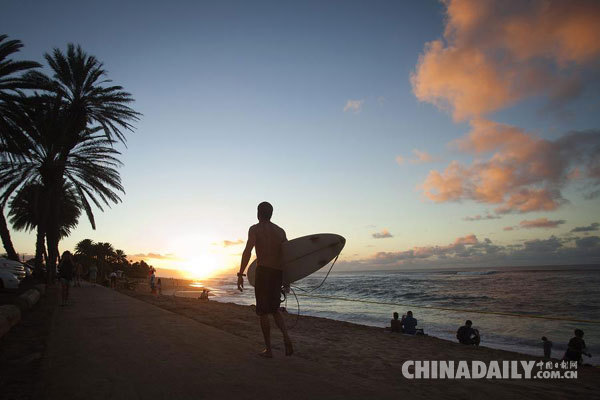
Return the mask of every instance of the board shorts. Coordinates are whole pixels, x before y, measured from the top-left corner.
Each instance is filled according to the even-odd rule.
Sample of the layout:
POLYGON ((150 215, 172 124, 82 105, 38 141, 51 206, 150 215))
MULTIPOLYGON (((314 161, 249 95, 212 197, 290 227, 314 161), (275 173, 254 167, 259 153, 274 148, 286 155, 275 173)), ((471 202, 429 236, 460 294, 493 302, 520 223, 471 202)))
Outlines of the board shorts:
POLYGON ((255 285, 256 311, 257 315, 262 315, 274 313, 279 309, 281 302, 281 292, 283 271, 263 266, 257 266, 256 270, 255 285))

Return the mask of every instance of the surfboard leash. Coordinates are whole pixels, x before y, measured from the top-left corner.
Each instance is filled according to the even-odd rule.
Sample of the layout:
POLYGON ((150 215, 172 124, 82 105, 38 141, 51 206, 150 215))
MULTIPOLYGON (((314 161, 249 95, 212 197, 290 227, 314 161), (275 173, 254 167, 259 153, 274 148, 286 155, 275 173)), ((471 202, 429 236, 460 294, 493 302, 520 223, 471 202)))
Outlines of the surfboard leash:
MULTIPOLYGON (((335 258, 328 271, 325 277, 319 285, 308 290, 299 287, 294 285, 290 285, 289 288, 292 292, 296 300, 297 304, 297 312, 296 319, 293 326, 289 327, 290 330, 294 328, 297 324, 299 320, 300 314, 300 308, 298 296, 295 292, 294 288, 306 293, 310 293, 322 286, 328 277, 339 256, 339 253, 335 258)), ((287 309, 287 295, 283 290, 282 292, 284 296, 284 300, 286 305, 286 311, 287 309)))

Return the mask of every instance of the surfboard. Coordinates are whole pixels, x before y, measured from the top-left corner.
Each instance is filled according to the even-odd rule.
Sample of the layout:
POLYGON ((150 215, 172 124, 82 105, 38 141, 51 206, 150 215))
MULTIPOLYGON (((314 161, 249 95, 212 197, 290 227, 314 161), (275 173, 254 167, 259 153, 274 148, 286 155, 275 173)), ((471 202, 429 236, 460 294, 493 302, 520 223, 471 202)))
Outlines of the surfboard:
MULTIPOLYGON (((317 271, 326 265, 339 255, 345 245, 346 239, 338 234, 324 233, 319 233, 292 239, 282 244, 282 258, 283 284, 290 284, 299 280, 317 271)), ((257 264, 255 259, 248 269, 247 274, 248 280, 252 286, 255 286, 255 280, 257 264)))

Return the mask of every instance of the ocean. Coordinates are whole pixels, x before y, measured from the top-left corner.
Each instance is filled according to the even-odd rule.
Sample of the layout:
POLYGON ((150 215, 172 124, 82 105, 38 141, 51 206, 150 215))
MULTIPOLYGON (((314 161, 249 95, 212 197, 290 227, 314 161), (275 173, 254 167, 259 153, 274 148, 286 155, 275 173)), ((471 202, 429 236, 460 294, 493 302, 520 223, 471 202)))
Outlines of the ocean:
MULTIPOLYGON (((468 319, 473 320, 473 326, 480 331, 482 346, 541 356, 543 352, 541 337, 545 336, 553 342, 552 357, 561 358, 576 327, 585 331, 584 339, 594 358, 583 357, 586 363, 600 365, 600 266, 553 266, 549 267, 512 267, 488 269, 346 272, 332 271, 324 282, 325 273, 314 274, 292 285, 297 298, 290 292, 285 303, 288 313, 321 317, 379 327, 388 326, 394 311, 402 315, 411 309, 420 327, 429 335, 454 341, 456 330, 468 319), (518 316, 497 315, 489 313, 511 313, 518 316), (529 318, 531 316, 540 316, 559 319, 529 318)), ((211 300, 246 305, 254 304, 254 289, 246 282, 243 294, 236 289, 236 277, 234 275, 204 280, 193 286, 203 285, 211 290, 211 300)), ((192 287, 174 293, 179 296, 196 297, 199 293, 192 287)))

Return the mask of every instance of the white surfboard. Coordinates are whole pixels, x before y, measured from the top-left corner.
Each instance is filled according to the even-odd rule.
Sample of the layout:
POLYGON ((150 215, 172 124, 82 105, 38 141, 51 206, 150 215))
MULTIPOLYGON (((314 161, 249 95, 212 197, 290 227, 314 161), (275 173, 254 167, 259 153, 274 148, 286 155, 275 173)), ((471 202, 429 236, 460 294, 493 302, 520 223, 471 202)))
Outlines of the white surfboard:
MULTIPOLYGON (((320 233, 290 240, 282 244, 282 258, 283 284, 290 284, 303 278, 315 272, 327 264, 339 255, 345 244, 345 238, 337 234, 325 233, 320 233)), ((255 278, 257 263, 255 259, 248 269, 247 274, 248 280, 252 286, 255 286, 255 278)))

